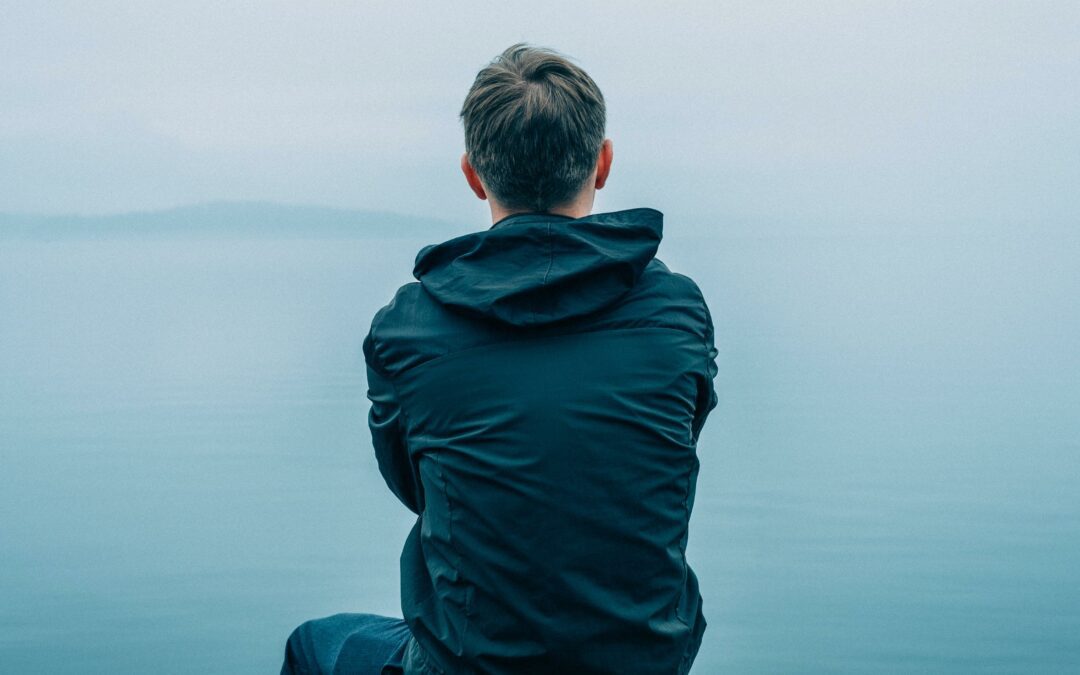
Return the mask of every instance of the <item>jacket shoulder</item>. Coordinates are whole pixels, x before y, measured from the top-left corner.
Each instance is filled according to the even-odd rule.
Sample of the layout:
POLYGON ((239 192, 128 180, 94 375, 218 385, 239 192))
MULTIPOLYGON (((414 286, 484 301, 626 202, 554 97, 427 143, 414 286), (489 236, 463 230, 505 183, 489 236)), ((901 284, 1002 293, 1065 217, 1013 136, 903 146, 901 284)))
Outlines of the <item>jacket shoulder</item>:
POLYGON ((409 282, 399 287, 389 302, 376 311, 371 321, 368 332, 363 341, 363 352, 368 365, 383 374, 387 374, 386 362, 383 353, 389 335, 396 331, 395 325, 401 325, 403 315, 407 316, 413 313, 418 300, 418 295, 422 290, 419 282, 409 282))
POLYGON ((385 375, 392 376, 424 362, 466 348, 511 337, 512 328, 490 321, 480 320, 457 313, 443 306, 418 281, 405 284, 398 289, 389 303, 378 310, 372 320, 369 332, 364 341, 365 358, 385 375))
POLYGON ((667 327, 686 331, 705 339, 711 319, 700 288, 694 280, 686 275, 673 271, 658 258, 654 258, 646 268, 635 287, 611 313, 607 320, 636 326, 651 325, 667 327))
POLYGON ((646 268, 646 273, 651 272, 660 282, 669 284, 677 291, 704 302, 704 298, 700 287, 694 279, 687 275, 670 269, 667 265, 658 258, 654 258, 650 266, 646 268))

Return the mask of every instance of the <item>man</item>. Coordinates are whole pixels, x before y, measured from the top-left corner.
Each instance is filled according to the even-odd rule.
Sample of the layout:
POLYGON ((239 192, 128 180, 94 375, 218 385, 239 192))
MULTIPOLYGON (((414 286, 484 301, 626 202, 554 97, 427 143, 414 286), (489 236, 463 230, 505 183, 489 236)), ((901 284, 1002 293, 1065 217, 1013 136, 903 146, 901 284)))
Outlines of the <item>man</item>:
POLYGON ((472 192, 490 203, 492 227, 421 249, 415 261, 414 276, 375 316, 363 345, 368 371, 369 424, 380 469, 392 492, 419 516, 401 555, 403 621, 370 615, 344 614, 304 624, 289 639, 283 672, 330 672, 434 674, 684 674, 691 668, 705 627, 696 577, 685 560, 685 549, 698 469, 696 442, 708 413, 717 405, 712 319, 697 285, 654 258, 662 235, 662 214, 649 208, 590 215, 595 191, 606 184, 612 161, 612 143, 604 137, 605 105, 600 90, 584 71, 555 52, 515 44, 479 72, 462 108, 467 148, 460 164, 472 192))

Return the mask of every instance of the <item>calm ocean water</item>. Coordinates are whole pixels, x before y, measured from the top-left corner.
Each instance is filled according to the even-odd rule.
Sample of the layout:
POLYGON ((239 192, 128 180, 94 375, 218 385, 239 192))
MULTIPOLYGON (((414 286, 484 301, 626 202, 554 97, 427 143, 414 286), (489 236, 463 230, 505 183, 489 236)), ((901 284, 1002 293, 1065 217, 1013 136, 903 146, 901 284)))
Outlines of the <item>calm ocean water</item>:
MULTIPOLYGON (((688 555, 701 580, 709 628, 694 673, 1080 673, 1080 241, 1074 235, 955 236, 679 236, 671 224, 658 257, 701 284, 718 328, 720 402, 700 438, 702 467, 688 555)), ((397 557, 412 519, 383 485, 370 449, 361 342, 373 314, 409 276, 414 254, 429 238, 106 237, 0 241, 0 671, 55 673, 276 673, 288 631, 304 619, 346 610, 399 614, 397 557)))

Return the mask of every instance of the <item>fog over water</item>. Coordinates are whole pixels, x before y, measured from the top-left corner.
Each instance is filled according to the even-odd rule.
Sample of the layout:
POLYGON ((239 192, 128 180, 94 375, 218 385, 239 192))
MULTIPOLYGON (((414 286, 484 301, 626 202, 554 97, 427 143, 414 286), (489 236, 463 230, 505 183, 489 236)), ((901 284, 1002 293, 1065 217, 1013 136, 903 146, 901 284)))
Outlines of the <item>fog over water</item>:
POLYGON ((1076 225, 1080 204, 1080 4, 1069 0, 1018 2, 711 2, 691 0, 674 8, 658 3, 599 1, 502 2, 496 12, 488 3, 332 2, 145 2, 53 0, 47 3, 6 3, 0 29, 0 212, 111 214, 221 200, 267 200, 400 212, 470 223, 484 216, 483 205, 468 198, 456 165, 464 144, 457 114, 477 69, 517 40, 553 47, 577 58, 604 90, 615 157, 612 178, 601 197, 604 211, 650 205, 685 223, 761 224, 806 233, 842 228, 1004 231, 1076 225))

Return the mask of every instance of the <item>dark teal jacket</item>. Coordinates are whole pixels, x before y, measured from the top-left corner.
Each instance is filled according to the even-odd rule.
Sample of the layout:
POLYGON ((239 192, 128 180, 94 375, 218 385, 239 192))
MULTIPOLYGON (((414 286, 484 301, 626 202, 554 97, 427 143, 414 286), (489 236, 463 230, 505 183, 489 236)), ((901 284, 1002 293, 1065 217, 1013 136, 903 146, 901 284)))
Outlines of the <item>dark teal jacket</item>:
POLYGON ((416 257, 414 276, 374 318, 364 344, 371 406, 369 422, 379 466, 392 492, 419 516, 401 555, 402 609, 413 635, 405 654, 405 673, 677 675, 689 671, 705 627, 697 581, 684 556, 698 470, 695 442, 709 412, 716 405, 713 325, 698 285, 654 258, 662 235, 662 214, 649 208, 571 218, 547 214, 516 214, 487 229, 423 248, 416 257))

